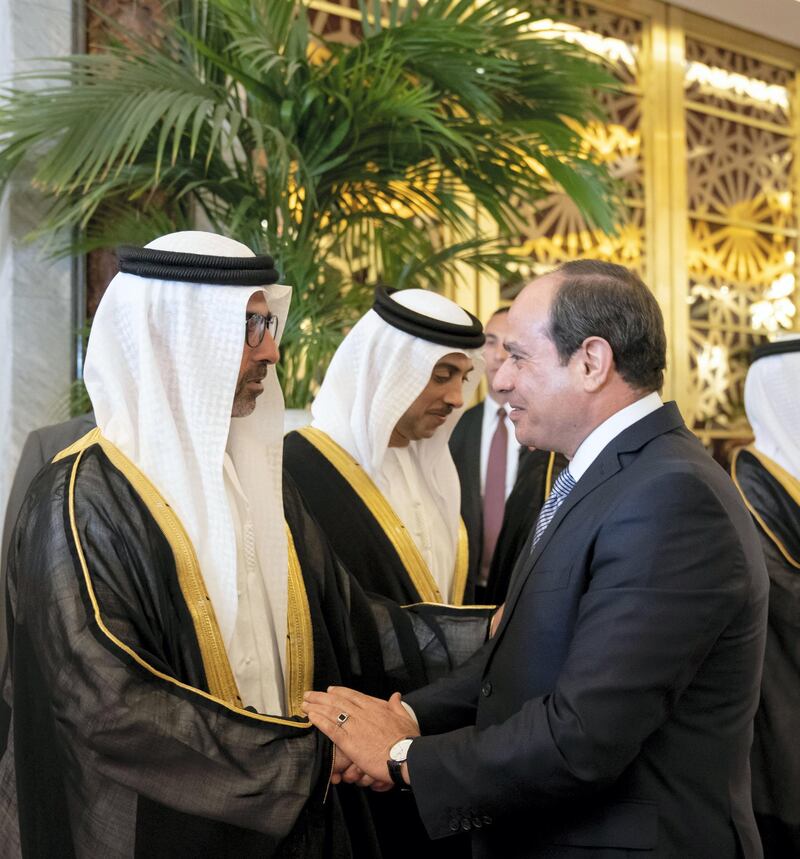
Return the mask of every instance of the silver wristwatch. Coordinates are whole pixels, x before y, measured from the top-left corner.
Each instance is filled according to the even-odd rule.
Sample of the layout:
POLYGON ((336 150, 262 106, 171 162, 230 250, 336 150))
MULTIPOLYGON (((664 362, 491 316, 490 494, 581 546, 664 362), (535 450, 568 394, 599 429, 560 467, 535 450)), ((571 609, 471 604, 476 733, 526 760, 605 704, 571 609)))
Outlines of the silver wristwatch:
POLYGON ((404 780, 402 774, 402 764, 406 761, 409 749, 413 741, 413 738, 407 737, 396 742, 389 750, 389 757, 387 764, 390 776, 395 785, 405 792, 411 790, 410 786, 404 780))

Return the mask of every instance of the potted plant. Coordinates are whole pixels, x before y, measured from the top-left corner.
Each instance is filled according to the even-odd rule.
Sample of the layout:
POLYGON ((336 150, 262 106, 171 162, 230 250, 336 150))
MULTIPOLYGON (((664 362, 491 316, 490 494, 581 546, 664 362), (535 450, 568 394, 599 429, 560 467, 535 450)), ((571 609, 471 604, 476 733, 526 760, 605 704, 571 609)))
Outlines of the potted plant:
POLYGON ((537 11, 522 11, 506 0, 391 2, 361 8, 362 40, 354 45, 333 44, 311 30, 307 7, 292 0, 196 0, 179 4, 153 38, 137 39, 121 32, 104 53, 72 56, 19 79, 0 96, 0 183, 26 162, 34 183, 52 202, 38 233, 54 253, 74 253, 149 240, 171 230, 203 225, 275 256, 284 281, 294 286, 293 306, 283 339, 281 372, 288 406, 305 406, 345 330, 370 305, 374 283, 439 289, 460 270, 501 271, 517 230, 517 202, 535 200, 560 184, 595 226, 611 229, 614 203, 608 173, 586 153, 579 127, 600 112, 593 93, 614 83, 610 75, 578 46, 539 37, 530 27, 537 11), (489 236, 476 233, 477 210, 493 225, 489 236))

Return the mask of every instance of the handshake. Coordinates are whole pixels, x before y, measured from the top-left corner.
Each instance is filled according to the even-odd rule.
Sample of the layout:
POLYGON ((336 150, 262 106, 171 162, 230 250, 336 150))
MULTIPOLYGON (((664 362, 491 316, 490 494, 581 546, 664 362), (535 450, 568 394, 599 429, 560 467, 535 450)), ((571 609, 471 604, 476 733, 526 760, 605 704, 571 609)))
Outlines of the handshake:
MULTIPOLYGON (((346 782, 379 791, 389 790, 396 784, 389 771, 390 750, 399 740, 419 736, 420 732, 416 721, 401 701, 401 693, 394 693, 388 701, 366 695, 345 687, 328 687, 327 692, 307 692, 304 696, 303 709, 311 722, 334 743, 335 752, 331 783, 346 782)), ((411 785, 406 764, 401 764, 400 775, 405 783, 411 785)))
MULTIPOLYGON (((372 697, 348 688, 330 686, 326 692, 305 692, 303 708, 310 721, 334 743, 335 749, 334 765, 331 777, 331 783, 347 782, 381 792, 391 789, 400 777, 409 786, 410 780, 407 766, 404 762, 399 768, 399 775, 393 779, 389 769, 390 751, 399 741, 420 736, 420 730, 416 719, 401 701, 401 693, 395 693, 387 700, 372 697)), ((490 638, 495 635, 502 619, 504 604, 493 615, 490 627, 490 638)))

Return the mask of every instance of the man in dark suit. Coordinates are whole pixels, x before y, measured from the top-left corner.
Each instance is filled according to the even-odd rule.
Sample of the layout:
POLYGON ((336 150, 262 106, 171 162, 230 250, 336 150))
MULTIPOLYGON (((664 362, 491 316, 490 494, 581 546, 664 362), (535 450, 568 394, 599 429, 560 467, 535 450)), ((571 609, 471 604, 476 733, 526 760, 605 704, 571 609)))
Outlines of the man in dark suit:
POLYGON ((28 436, 24 444, 12 484, 6 507, 2 537, 2 553, 0 557, 0 593, 4 596, 0 600, 0 667, 4 662, 7 646, 5 619, 5 592, 7 551, 12 531, 27 491, 36 474, 60 452, 95 427, 94 416, 91 412, 64 422, 34 430, 28 436))
POLYGON ((346 775, 410 785, 430 837, 439 839, 456 831, 471 830, 474 856, 615 859, 635 855, 674 859, 751 859, 762 855, 750 801, 749 755, 758 696, 766 626, 767 576, 758 537, 733 484, 686 428, 675 405, 659 400, 666 345, 662 317, 655 299, 636 275, 621 266, 579 260, 533 282, 519 295, 509 314, 508 359, 495 377, 496 388, 508 391, 519 442, 564 453, 571 463, 556 483, 513 574, 502 618, 492 639, 472 660, 441 681, 408 696, 418 728, 395 694, 388 703, 341 689, 306 695, 305 710, 354 763, 346 775))
POLYGON ((474 587, 476 602, 501 603, 505 596, 510 572, 557 474, 567 465, 562 456, 549 451, 531 450, 517 442, 510 419, 507 393, 495 391, 493 385, 496 373, 508 356, 503 346, 508 320, 508 306, 496 310, 484 327, 485 339, 484 354, 488 392, 486 398, 465 412, 454 429, 449 444, 461 484, 461 515, 467 531, 469 550, 468 587, 474 587))

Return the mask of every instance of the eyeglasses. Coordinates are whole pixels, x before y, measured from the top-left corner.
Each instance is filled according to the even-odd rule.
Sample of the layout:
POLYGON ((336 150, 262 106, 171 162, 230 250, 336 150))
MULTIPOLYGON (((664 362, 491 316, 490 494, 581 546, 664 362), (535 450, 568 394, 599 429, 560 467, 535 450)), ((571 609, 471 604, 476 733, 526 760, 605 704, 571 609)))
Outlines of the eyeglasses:
POLYGON ((278 324, 279 321, 277 316, 271 313, 265 315, 255 312, 246 312, 246 342, 249 347, 254 348, 258 347, 262 342, 267 330, 269 330, 270 335, 274 340, 277 336, 278 324))

